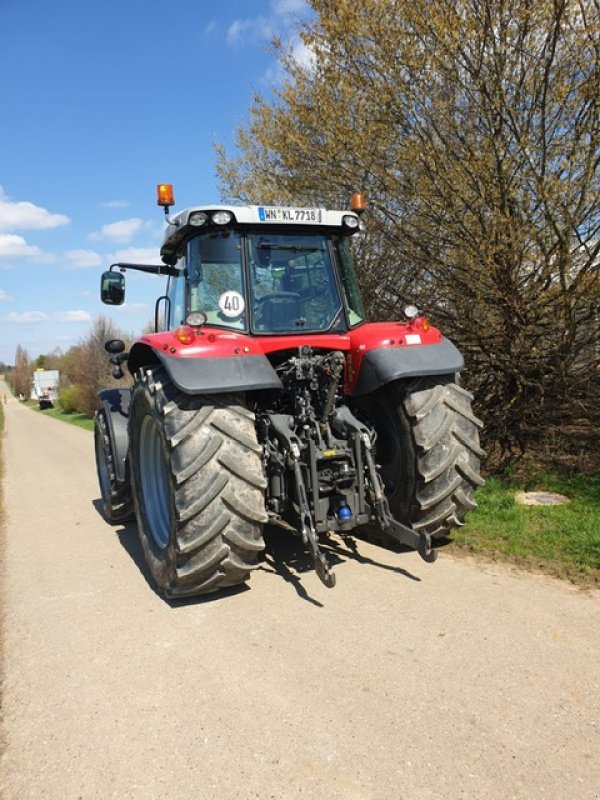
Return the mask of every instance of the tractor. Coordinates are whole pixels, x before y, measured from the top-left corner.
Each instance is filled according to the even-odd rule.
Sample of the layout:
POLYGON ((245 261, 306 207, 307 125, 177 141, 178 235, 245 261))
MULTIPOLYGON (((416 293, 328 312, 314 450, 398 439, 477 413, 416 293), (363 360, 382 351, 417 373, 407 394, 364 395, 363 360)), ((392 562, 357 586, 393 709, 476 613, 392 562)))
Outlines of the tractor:
POLYGON ((330 588, 336 581, 324 544, 332 531, 346 537, 359 533, 415 549, 426 562, 434 562, 439 544, 475 505, 474 492, 481 483, 479 431, 481 424, 472 411, 472 397, 457 381, 465 362, 456 347, 413 306, 406 306, 400 321, 369 322, 365 316, 353 261, 353 239, 364 232, 364 195, 354 194, 349 211, 304 207, 200 205, 169 216, 173 200, 172 186, 160 184, 157 197, 167 220, 160 265, 117 263, 101 275, 101 300, 112 306, 125 302, 125 272, 135 270, 167 277, 166 289, 156 302, 153 333, 141 335, 127 352, 121 339, 105 343, 116 378, 122 378, 124 363, 131 376, 131 388, 108 388, 100 392, 100 407, 95 416, 95 452, 104 516, 113 524, 135 518, 147 566, 160 592, 168 599, 203 595, 245 583, 265 548, 263 532, 266 525, 300 535, 320 580, 330 588))

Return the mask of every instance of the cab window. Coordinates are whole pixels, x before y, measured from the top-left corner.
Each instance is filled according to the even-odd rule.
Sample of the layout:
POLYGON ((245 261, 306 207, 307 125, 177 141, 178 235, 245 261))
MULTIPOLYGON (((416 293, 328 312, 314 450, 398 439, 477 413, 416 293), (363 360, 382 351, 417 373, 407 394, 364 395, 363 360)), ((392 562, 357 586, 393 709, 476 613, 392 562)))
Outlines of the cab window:
POLYGON ((240 330, 247 329, 246 318, 245 295, 241 253, 241 242, 240 233, 233 231, 220 231, 213 233, 206 233, 198 236, 188 242, 187 264, 190 292, 190 311, 202 311, 207 315, 207 324, 240 330))
POLYGON ((250 300, 252 308, 253 328, 257 333, 282 332, 291 333, 328 330, 341 313, 341 302, 331 262, 327 237, 320 233, 304 234, 251 233, 247 235, 250 284, 250 300))
POLYGON ((170 312, 167 327, 171 330, 184 323, 186 314, 185 301, 185 258, 181 257, 176 264, 176 268, 180 270, 178 275, 170 277, 167 292, 170 303, 166 305, 170 312))
POLYGON ((351 249, 351 242, 350 237, 334 237, 333 242, 341 272, 341 278, 350 326, 356 325, 365 320, 365 314, 351 249))

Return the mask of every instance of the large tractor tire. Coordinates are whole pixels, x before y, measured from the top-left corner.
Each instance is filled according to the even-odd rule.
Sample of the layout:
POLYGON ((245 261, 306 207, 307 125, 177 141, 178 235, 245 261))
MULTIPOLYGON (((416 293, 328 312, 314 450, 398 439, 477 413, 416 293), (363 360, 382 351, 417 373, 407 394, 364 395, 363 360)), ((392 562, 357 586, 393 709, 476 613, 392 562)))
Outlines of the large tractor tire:
POLYGON ((254 423, 254 415, 237 395, 190 396, 178 391, 161 367, 139 371, 131 396, 129 424, 130 458, 133 490, 139 534, 145 557, 154 580, 166 597, 173 598, 207 594, 245 582, 264 548, 262 526, 267 520, 264 498, 266 485, 254 423))
POLYGON ((477 507, 474 497, 475 489, 484 483, 480 473, 480 459, 485 455, 479 444, 479 430, 483 425, 474 415, 471 407, 472 395, 457 384, 451 376, 418 378, 408 382, 396 382, 385 386, 361 402, 361 406, 377 432, 376 458, 379 465, 391 511, 396 519, 418 531, 428 532, 434 539, 447 538, 454 527, 464 524, 465 513, 477 507))
POLYGON ((122 523, 134 518, 134 508, 130 483, 128 478, 123 482, 118 480, 116 476, 115 461, 105 411, 101 410, 96 412, 94 430, 96 464, 101 493, 104 516, 110 523, 122 523))

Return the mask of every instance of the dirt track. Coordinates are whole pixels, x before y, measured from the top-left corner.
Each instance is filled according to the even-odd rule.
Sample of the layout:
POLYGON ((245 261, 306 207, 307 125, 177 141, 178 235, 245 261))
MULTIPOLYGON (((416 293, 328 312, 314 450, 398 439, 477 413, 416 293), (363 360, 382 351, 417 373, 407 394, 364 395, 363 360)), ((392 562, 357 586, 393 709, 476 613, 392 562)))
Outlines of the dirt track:
POLYGON ((133 525, 109 527, 100 515, 91 433, 46 418, 9 399, 5 439, 4 626, 5 656, 4 751, 0 788, 3 800, 72 800, 93 798, 262 799, 426 800, 537 798, 590 800, 600 797, 600 598, 543 578, 441 556, 435 565, 426 565, 414 554, 395 554, 359 541, 354 552, 336 538, 338 587, 328 591, 309 570, 294 540, 270 535, 268 556, 247 589, 215 600, 167 605, 148 584, 133 525))

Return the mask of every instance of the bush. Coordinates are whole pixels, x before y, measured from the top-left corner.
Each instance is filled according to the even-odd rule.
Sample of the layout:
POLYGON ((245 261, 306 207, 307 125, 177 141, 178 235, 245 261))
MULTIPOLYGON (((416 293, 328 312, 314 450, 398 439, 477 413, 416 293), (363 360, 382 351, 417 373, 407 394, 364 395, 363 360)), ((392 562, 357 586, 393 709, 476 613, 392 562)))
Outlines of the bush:
POLYGON ((60 389, 58 401, 60 408, 66 413, 73 413, 81 411, 81 394, 80 387, 75 383, 60 389))

